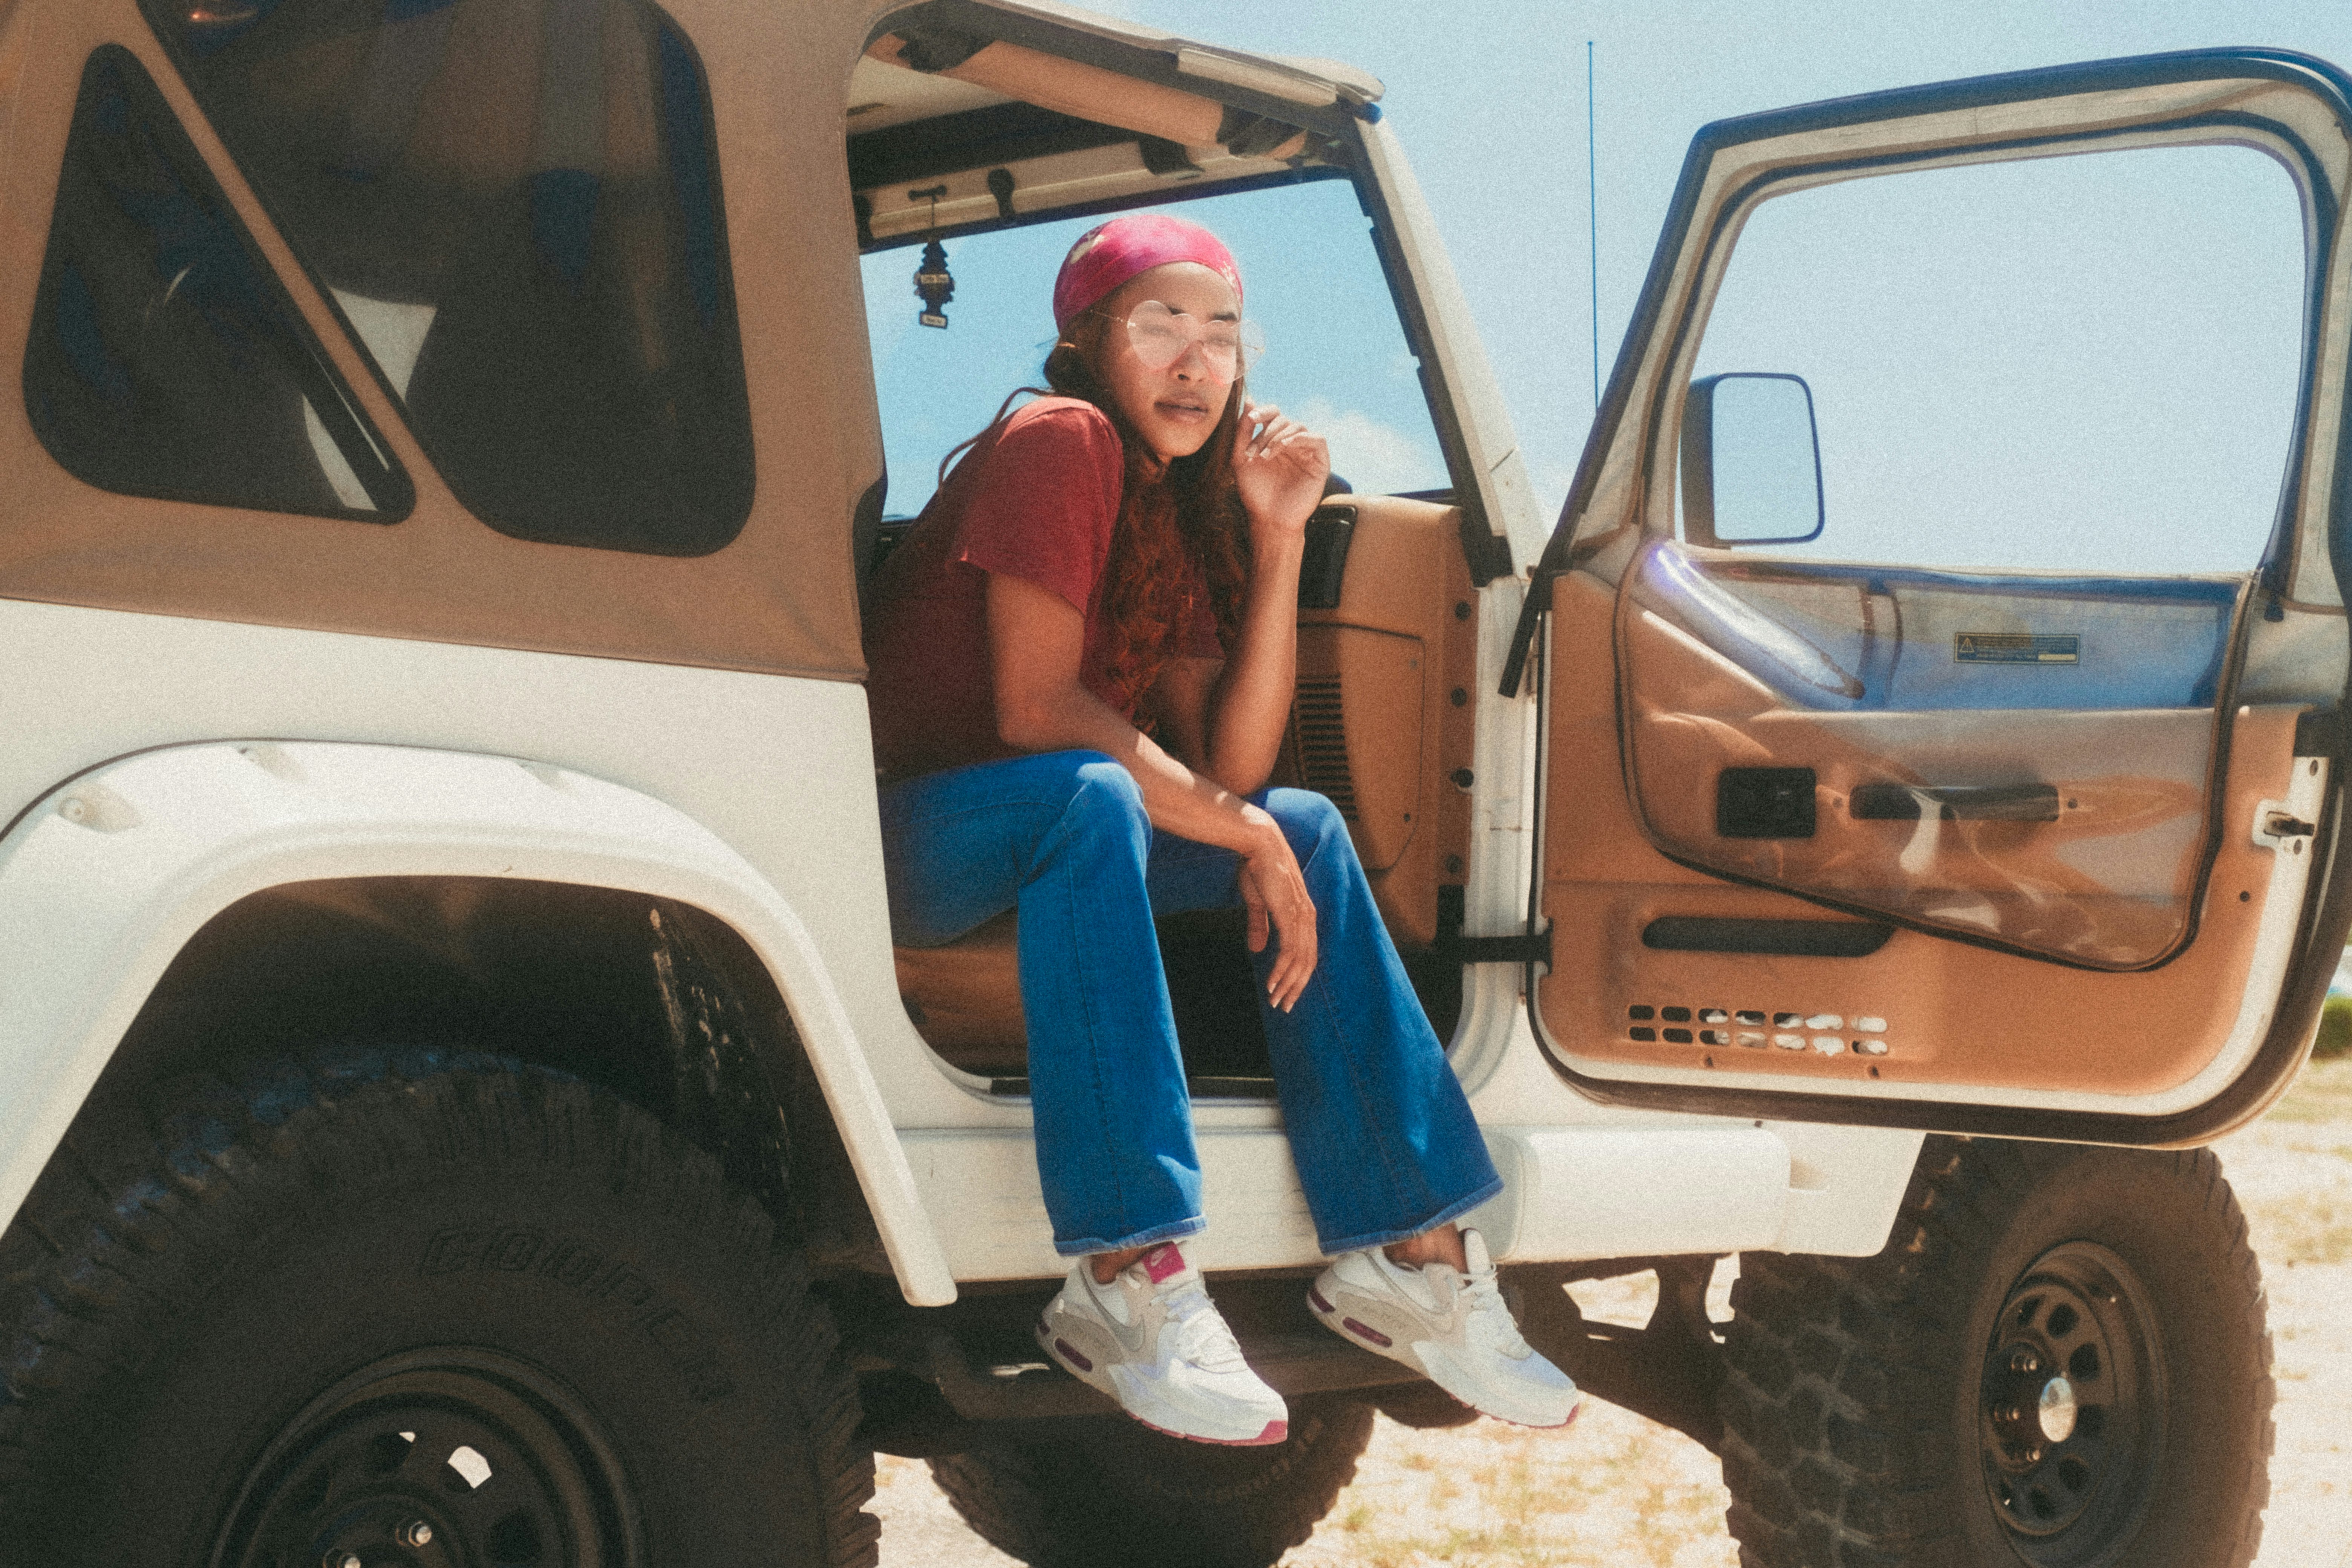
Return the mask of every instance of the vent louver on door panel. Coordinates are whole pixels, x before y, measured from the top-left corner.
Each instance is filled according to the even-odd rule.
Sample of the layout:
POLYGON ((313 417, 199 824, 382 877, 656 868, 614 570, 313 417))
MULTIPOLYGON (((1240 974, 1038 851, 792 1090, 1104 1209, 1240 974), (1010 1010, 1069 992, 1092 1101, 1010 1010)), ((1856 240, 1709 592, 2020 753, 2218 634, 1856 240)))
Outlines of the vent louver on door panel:
POLYGON ((1338 678, 1300 678, 1296 686, 1297 742, 1299 763, 1306 787, 1328 796, 1350 824, 1360 820, 1346 746, 1341 683, 1338 678))

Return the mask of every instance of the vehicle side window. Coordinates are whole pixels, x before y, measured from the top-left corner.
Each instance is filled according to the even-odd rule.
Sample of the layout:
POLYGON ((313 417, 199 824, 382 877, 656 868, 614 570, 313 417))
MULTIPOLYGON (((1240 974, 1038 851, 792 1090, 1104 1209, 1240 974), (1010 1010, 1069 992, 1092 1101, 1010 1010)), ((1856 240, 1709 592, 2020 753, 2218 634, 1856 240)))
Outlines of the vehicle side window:
POLYGON ((142 0, 204 108, 298 255, 331 292, 434 464, 468 510, 494 529, 520 539, 676 555, 705 554, 731 542, 748 518, 754 485, 749 409, 727 257, 710 109, 701 67, 677 25, 644 0, 328 0, 201 7, 142 0))
POLYGON ((413 488, 361 413, 147 74, 129 52, 110 45, 88 60, 69 133, 22 374, 27 415, 43 446, 72 474, 103 489, 167 500, 392 522, 413 506, 413 488))
MULTIPOLYGON (((1738 372, 1744 408, 1765 406, 1763 372, 1803 377, 1817 422, 1822 526, 1818 538, 1756 552, 1801 559, 1946 567, 2165 574, 2249 572, 2261 561, 2275 519, 2301 374, 2305 294, 2304 210, 2294 183, 2277 161, 2247 146, 2150 148, 1875 175, 1777 195, 1756 207, 1738 236, 1696 360, 1697 378, 1738 372)), ((1750 438, 1781 438, 1718 398, 1715 429, 1751 484, 1762 478, 1750 438)), ((1804 468, 1801 408, 1790 401, 1799 434, 1783 441, 1804 468)), ((1764 516, 1749 536, 1804 533, 1764 516)), ((1737 496, 1717 495, 1717 522, 1730 521, 1737 496)))

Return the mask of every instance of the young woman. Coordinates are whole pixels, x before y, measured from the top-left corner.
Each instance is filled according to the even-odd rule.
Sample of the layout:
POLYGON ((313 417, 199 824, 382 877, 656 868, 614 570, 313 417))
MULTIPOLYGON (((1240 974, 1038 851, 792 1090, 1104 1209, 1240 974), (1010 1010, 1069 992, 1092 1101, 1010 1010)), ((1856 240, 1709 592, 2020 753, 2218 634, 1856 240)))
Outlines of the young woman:
POLYGON ((1453 1223, 1501 1187, 1459 1086, 1404 976, 1337 809, 1319 795, 1267 786, 1294 693, 1297 594, 1305 529, 1329 472, 1324 442, 1274 409, 1246 403, 1241 277, 1226 247, 1197 225, 1151 214, 1111 220, 1079 239, 1056 279, 1047 395, 1000 417, 977 437, 876 581, 866 647, 894 933, 902 944, 940 945, 1014 906, 1039 1173, 1058 1252, 1078 1260, 1036 1330, 1053 1359, 1153 1427, 1206 1442, 1271 1444, 1287 1433, 1285 1403, 1248 1369, 1181 1244, 1204 1226, 1187 1091, 1152 924, 1154 913, 1243 905, 1262 986, 1266 1038, 1296 1163, 1325 1253, 1339 1258, 1308 1290, 1309 1308, 1337 1332, 1415 1367, 1480 1411, 1533 1426, 1566 1424, 1577 1407, 1573 1384, 1524 1343, 1502 1302, 1483 1241, 1453 1223))

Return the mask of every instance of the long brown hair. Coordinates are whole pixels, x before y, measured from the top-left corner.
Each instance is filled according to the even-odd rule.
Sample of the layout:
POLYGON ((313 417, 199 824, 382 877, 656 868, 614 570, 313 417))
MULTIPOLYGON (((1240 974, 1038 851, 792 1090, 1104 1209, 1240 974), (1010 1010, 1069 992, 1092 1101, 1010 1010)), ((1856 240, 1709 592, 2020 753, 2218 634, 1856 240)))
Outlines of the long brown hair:
POLYGON ((1121 500, 1100 598, 1117 642, 1111 653, 1111 674, 1129 703, 1140 701, 1175 652, 1183 629, 1199 612, 1195 586, 1204 584, 1221 643, 1230 649, 1238 634, 1247 580, 1248 525, 1231 463, 1245 396, 1242 379, 1235 379, 1208 441, 1194 454, 1174 459, 1155 475, 1156 460, 1093 367, 1107 325, 1101 315, 1088 311, 1057 340, 1043 366, 1047 387, 1016 389, 985 428, 948 453, 940 466, 941 483, 959 457, 993 434, 1005 422, 1016 399, 1050 393, 1089 402, 1104 414, 1120 437, 1126 465, 1121 500))

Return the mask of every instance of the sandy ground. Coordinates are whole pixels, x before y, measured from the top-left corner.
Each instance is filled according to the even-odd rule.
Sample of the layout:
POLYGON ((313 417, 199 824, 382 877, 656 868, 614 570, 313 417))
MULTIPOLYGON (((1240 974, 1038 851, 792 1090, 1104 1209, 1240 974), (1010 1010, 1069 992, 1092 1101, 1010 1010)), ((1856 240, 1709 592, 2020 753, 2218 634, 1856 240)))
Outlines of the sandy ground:
MULTIPOLYGON (((1507 1568, 1591 1563, 1677 1568, 1735 1568, 1738 1554, 1722 1524, 1727 1500, 1712 1457, 1688 1438, 1611 1405, 1590 1400, 1572 1434, 1535 1433, 1486 1422, 1451 1431, 1416 1432, 1381 1419, 1356 1478, 1310 1542, 1284 1559, 1286 1568, 1507 1568)), ((2352 1058, 2315 1065, 2269 1119, 2220 1146, 2263 1260, 2276 1359, 2278 1444, 2261 1568, 2352 1568, 2352 1058)), ((883 1568, 1008 1568, 1013 1562, 969 1533, 919 1462, 883 1458, 875 1510, 883 1520, 883 1568)), ((1614 1280, 1576 1288, 1586 1313, 1639 1322, 1649 1291, 1614 1280)), ((1717 1314, 1727 1288, 1727 1264, 1717 1278, 1717 1314)))

